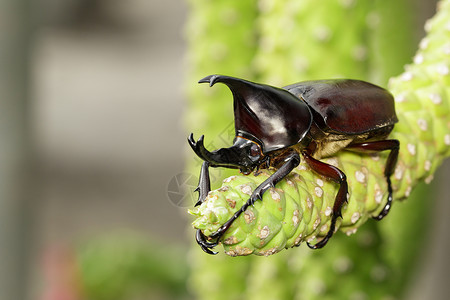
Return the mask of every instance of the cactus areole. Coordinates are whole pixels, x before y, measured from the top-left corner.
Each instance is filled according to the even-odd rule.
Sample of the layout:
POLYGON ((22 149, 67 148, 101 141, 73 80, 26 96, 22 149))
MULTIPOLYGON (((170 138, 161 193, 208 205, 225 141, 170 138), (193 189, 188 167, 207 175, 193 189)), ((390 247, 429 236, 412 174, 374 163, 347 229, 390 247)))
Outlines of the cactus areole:
POLYGON ((307 243, 311 249, 322 248, 334 234, 337 218, 341 216, 341 209, 348 197, 348 186, 345 174, 336 167, 319 160, 328 157, 344 150, 368 153, 390 150, 383 172, 387 182, 388 194, 387 201, 383 209, 376 219, 381 220, 389 212, 392 202, 392 189, 390 179, 396 165, 399 149, 399 140, 386 139, 398 120, 396 116, 393 96, 383 88, 363 81, 346 79, 307 81, 280 88, 222 75, 212 75, 201 79, 198 83, 207 83, 211 86, 218 82, 227 85, 233 94, 235 125, 235 138, 232 147, 218 149, 210 152, 204 146, 203 136, 197 141, 190 134, 188 141, 195 153, 203 160, 197 189, 199 196, 196 206, 204 202, 210 189, 209 167, 237 168, 245 175, 267 168, 272 168, 276 170, 272 175, 255 189, 245 204, 226 222, 215 232, 207 237, 199 228, 196 234, 196 240, 203 250, 210 254, 217 254, 211 249, 217 246, 225 232, 238 217, 270 188, 273 187, 298 166, 302 157, 313 171, 339 184, 339 189, 335 198, 330 227, 325 237, 314 245, 307 243))

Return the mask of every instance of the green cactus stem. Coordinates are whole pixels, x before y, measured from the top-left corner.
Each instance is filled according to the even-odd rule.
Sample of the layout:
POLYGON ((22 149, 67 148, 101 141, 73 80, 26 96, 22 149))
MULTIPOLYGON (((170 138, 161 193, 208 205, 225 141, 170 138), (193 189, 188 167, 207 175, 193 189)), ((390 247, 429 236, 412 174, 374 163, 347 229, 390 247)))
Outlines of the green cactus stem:
MULTIPOLYGON (((450 33, 446 28, 450 11, 449 2, 442 2, 438 14, 427 23, 428 36, 421 42, 421 46, 414 59, 414 64, 408 65, 404 74, 390 80, 389 87, 396 100, 396 108, 399 121, 390 137, 400 140, 401 148, 398 163, 392 178, 395 201, 401 200, 409 196, 413 188, 421 181, 430 182, 436 169, 450 153, 450 124, 449 113, 450 101, 448 96, 450 57, 447 52, 450 33)), ((331 209, 337 190, 337 185, 310 171, 306 164, 302 164, 282 182, 265 193, 263 200, 247 210, 232 226, 223 237, 222 241, 227 255, 268 255, 276 253, 285 248, 296 246, 303 241, 310 241, 325 234, 329 225, 331 209)), ((378 214, 386 199, 386 184, 382 175, 386 154, 369 156, 343 152, 326 161, 337 166, 348 176, 350 200, 347 206, 343 208, 343 218, 336 226, 346 233, 355 232, 367 219, 378 214)), ((194 222, 194 227, 202 230, 207 235, 213 232, 229 218, 248 198, 256 186, 270 175, 270 171, 257 176, 236 176, 225 179, 222 187, 210 193, 202 205, 190 212, 198 217, 194 222)))

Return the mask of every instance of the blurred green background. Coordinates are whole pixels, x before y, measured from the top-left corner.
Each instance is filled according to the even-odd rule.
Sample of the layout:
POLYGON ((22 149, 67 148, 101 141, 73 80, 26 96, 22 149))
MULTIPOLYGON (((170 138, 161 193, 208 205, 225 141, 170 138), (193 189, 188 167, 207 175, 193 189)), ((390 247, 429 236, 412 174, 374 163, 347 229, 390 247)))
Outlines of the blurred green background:
MULTIPOLYGON (((106 299, 195 299, 194 293, 186 286, 191 273, 188 261, 199 248, 191 249, 193 234, 186 211, 186 205, 194 202, 189 191, 195 187, 197 175, 185 171, 185 160, 194 160, 194 155, 187 150, 186 135, 193 129, 184 127, 187 119, 191 122, 203 116, 183 117, 187 104, 186 91, 196 87, 196 78, 188 77, 186 37, 189 33, 185 26, 188 16, 196 17, 185 1, 51 0, 28 1, 22 0, 2 0, 0 8, 2 13, 0 67, 1 140, 0 157, 0 299, 106 299)), ((445 184, 450 175, 450 166, 447 162, 435 176, 436 199, 422 199, 433 205, 433 217, 426 226, 430 228, 421 260, 417 262, 420 270, 414 277, 406 299, 444 299, 450 291, 447 284, 450 266, 445 249, 450 246, 450 236, 446 230, 450 225, 445 213, 450 210, 449 186, 445 184)), ((422 36, 424 21, 435 13, 435 1, 415 0, 410 3, 415 16, 413 30, 418 42, 422 36)), ((226 141, 229 130, 222 127, 220 131, 226 141)))

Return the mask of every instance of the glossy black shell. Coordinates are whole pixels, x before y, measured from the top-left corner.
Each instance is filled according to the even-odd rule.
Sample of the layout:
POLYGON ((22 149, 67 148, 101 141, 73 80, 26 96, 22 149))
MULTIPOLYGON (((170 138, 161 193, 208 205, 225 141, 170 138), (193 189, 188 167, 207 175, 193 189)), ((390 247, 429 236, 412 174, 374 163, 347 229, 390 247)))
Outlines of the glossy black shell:
POLYGON ((343 79, 336 80, 323 80, 300 82, 283 88, 306 102, 313 112, 315 122, 325 131, 329 131, 344 134, 360 134, 387 126, 393 125, 398 121, 395 111, 394 97, 387 90, 367 82, 357 80, 343 79))

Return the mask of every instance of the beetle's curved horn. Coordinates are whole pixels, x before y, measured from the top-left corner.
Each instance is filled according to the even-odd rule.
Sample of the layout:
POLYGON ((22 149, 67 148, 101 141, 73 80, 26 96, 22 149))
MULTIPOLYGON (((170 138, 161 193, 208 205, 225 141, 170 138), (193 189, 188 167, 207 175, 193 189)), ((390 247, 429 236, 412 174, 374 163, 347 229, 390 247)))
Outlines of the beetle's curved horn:
POLYGON ((203 134, 196 143, 193 137, 193 134, 191 133, 188 139, 189 144, 195 153, 202 159, 210 163, 210 166, 215 167, 240 168, 242 165, 238 163, 242 160, 243 148, 238 145, 234 145, 229 148, 222 148, 211 152, 206 149, 204 145, 204 138, 203 134))
POLYGON ((221 75, 210 75, 200 80, 199 83, 209 83, 210 87, 219 82, 228 86, 233 95, 233 99, 234 113, 236 136, 241 136, 245 138, 257 138, 261 143, 263 153, 265 153, 290 146, 296 144, 305 137, 311 126, 312 122, 312 115, 310 110, 306 103, 286 90, 263 84, 256 83, 238 78, 221 75))

